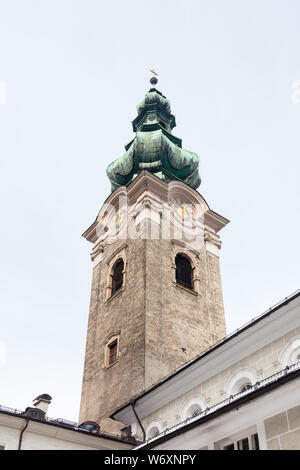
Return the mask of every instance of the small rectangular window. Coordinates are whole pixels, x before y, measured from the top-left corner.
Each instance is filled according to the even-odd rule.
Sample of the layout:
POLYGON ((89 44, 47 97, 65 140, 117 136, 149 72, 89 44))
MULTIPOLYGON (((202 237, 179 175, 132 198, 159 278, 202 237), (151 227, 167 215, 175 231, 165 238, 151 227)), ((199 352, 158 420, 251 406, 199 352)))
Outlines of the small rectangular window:
POLYGON ((117 341, 115 341, 109 345, 109 365, 113 364, 117 359, 117 341))

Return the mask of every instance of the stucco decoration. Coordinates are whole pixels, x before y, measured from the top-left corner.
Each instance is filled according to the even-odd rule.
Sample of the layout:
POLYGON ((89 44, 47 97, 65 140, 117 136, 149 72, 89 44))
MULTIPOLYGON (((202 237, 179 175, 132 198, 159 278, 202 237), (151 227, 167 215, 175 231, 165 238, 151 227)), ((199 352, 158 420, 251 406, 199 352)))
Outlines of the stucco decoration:
POLYGON ((193 395, 186 399, 183 404, 180 411, 179 415, 180 417, 180 421, 184 421, 189 418, 191 418, 202 411, 206 409, 206 406, 204 398, 200 395, 193 395))
POLYGON ((279 356, 279 361, 283 369, 284 368, 300 361, 300 335, 298 335, 292 338, 291 338, 282 350, 279 356))
POLYGON ((236 394, 241 392, 244 386, 248 385, 253 386, 258 380, 257 375, 254 369, 250 367, 245 366, 236 370, 229 378, 226 383, 224 389, 226 397, 232 396, 236 394))
POLYGON ((146 432, 146 438, 149 439, 150 439, 163 432, 164 428, 162 420, 158 418, 154 418, 149 422, 148 423, 145 430, 146 432))

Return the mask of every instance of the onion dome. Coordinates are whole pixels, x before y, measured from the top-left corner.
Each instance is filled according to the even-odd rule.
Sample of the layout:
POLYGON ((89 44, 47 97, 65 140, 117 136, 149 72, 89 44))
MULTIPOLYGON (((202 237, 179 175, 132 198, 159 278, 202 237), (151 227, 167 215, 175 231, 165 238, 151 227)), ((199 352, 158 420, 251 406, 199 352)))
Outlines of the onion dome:
POLYGON ((157 77, 152 77, 150 81, 152 86, 141 103, 137 107, 138 116, 132 122, 133 130, 136 134, 133 140, 124 147, 126 151, 124 155, 110 164, 107 169, 107 174, 111 182, 112 191, 123 185, 128 185, 141 171, 146 170, 167 182, 175 180, 182 181, 195 189, 200 185, 201 181, 198 170, 199 160, 198 154, 182 149, 182 140, 172 135, 172 129, 176 126, 175 117, 171 112, 171 108, 169 100, 159 91, 155 87, 157 81, 157 77))
POLYGON ((175 116, 171 114, 171 109, 169 100, 167 100, 165 96, 155 88, 151 88, 145 96, 144 100, 139 104, 137 108, 138 116, 134 119, 133 123, 133 128, 134 132, 141 129, 142 124, 147 124, 155 122, 153 121, 158 121, 162 127, 166 128, 171 131, 172 128, 176 126, 175 120, 175 116))

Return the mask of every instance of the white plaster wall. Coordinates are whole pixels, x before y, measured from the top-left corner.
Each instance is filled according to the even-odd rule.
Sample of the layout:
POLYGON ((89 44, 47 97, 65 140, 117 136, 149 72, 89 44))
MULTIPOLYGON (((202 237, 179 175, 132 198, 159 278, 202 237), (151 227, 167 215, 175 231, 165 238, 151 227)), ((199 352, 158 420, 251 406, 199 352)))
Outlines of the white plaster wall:
POLYGON ((271 392, 233 410, 207 422, 168 441, 153 448, 163 450, 179 449, 177 450, 198 449, 206 447, 211 450, 219 448, 222 441, 232 437, 246 435, 257 431, 261 450, 266 450, 266 440, 264 424, 264 420, 269 418, 281 412, 296 406, 300 405, 300 397, 299 393, 300 383, 300 379, 296 379, 289 383, 275 389, 271 392))
POLYGON ((290 343, 291 339, 300 335, 300 327, 299 327, 280 337, 253 353, 239 360, 234 364, 220 373, 201 383, 201 377, 199 377, 199 384, 173 401, 149 415, 142 420, 143 425, 147 425, 152 419, 159 418, 165 425, 165 429, 173 426, 182 421, 181 412, 184 403, 188 401, 191 396, 200 395, 203 399, 207 408, 222 401, 227 397, 225 388, 231 377, 239 370, 245 368, 251 368, 256 374, 257 380, 260 381, 278 372, 282 368, 280 362, 280 355, 286 344, 290 343))
POLYGON ((0 425, 0 445, 1 445, 5 446, 5 450, 16 450, 18 447, 18 443, 20 432, 20 430, 9 427, 6 425, 0 425))
MULTIPOLYGON (((26 430, 24 431, 23 436, 21 450, 110 450, 129 450, 134 446, 111 439, 106 439, 92 435, 45 424, 41 422, 36 422, 30 421, 26 430)), ((25 419, 9 415, 4 415, 0 413, 0 445, 5 446, 5 450, 18 450, 20 434, 26 423, 25 419)))

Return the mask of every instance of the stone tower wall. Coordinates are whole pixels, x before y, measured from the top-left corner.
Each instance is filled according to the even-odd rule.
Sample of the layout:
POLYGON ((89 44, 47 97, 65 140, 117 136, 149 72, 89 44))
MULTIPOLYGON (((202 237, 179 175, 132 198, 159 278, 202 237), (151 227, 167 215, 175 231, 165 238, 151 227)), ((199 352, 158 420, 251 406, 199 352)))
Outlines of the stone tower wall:
MULTIPOLYGON (((90 309, 80 415, 80 422, 89 420, 100 422, 123 404, 205 350, 225 336, 225 324, 218 252, 221 243, 216 233, 227 221, 211 211, 198 193, 182 183, 177 183, 184 199, 192 198, 193 204, 199 201, 205 209, 203 242, 198 249, 193 248, 184 240, 162 238, 160 230, 160 212, 156 211, 154 229, 156 239, 149 238, 149 225, 152 221, 147 208, 152 200, 161 204, 167 199, 170 185, 163 182, 144 171, 126 190, 129 200, 142 202, 140 211, 131 218, 137 229, 137 239, 124 239, 109 243, 105 237, 99 237, 96 230, 97 222, 83 235, 95 244, 92 256, 94 264, 90 309), (189 257, 193 268, 194 290, 182 287, 175 282, 175 257, 177 253, 182 253, 189 257), (122 289, 110 298, 109 277, 114 262, 121 257, 124 262, 124 283, 122 289), (119 337, 119 358, 112 366, 105 365, 105 346, 111 337, 119 337)), ((100 211, 97 221, 102 220, 106 212, 100 211)))

